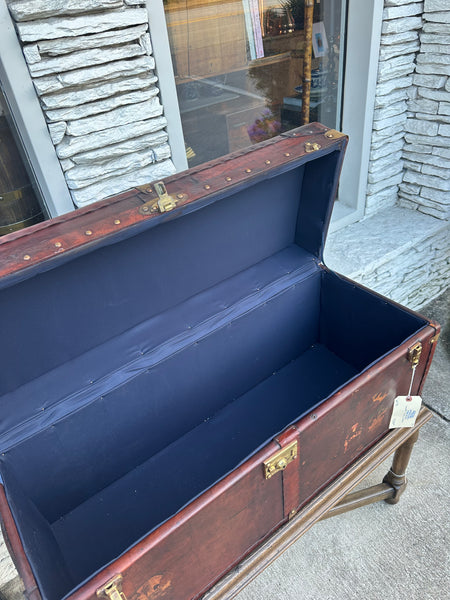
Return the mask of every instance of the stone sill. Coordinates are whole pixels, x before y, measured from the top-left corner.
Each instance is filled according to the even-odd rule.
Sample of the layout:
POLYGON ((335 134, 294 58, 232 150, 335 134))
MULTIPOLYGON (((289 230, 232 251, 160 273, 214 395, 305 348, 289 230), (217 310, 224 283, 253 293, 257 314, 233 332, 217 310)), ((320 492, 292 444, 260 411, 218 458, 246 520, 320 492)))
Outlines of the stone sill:
POLYGON ((448 222, 440 220, 422 213, 399 207, 389 207, 370 217, 334 232, 329 235, 325 251, 325 262, 328 267, 353 279, 396 301, 414 309, 418 309, 441 293, 450 283, 450 239, 448 222))

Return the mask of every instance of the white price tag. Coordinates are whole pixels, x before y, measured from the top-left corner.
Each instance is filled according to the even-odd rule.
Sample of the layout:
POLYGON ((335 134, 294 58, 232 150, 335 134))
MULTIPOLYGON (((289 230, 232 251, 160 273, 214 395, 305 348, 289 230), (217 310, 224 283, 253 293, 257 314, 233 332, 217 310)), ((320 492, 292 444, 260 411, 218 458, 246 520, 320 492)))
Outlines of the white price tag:
POLYGON ((389 428, 412 427, 414 426, 415 422, 421 406, 422 400, 420 396, 399 396, 395 398, 389 428))

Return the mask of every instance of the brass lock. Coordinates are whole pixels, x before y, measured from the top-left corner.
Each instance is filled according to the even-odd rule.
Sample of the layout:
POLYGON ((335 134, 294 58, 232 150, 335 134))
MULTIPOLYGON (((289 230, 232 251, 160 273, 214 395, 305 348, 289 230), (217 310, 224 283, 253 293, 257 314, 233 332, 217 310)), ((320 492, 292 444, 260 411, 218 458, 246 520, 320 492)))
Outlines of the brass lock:
POLYGON ((117 574, 104 585, 96 590, 96 595, 101 598, 101 597, 106 596, 110 600, 127 600, 125 596, 122 591, 122 580, 123 578, 121 574, 117 574))
MULTIPOLYGON (((177 205, 177 200, 168 194, 167 190, 164 183, 161 181, 153 184, 154 190, 158 197, 158 200, 152 200, 142 205, 139 209, 139 213, 145 216, 157 212, 163 213, 173 210, 177 205)), ((150 188, 147 186, 143 186, 138 188, 141 192, 148 193, 150 188)), ((181 198, 185 196, 180 194, 181 198)))
POLYGON ((296 440, 279 451, 270 458, 264 462, 264 474, 266 479, 270 479, 277 472, 285 470, 289 463, 296 459, 298 454, 298 445, 296 440))
POLYGON ((418 342, 408 350, 408 359, 414 369, 418 364, 419 364, 422 350, 422 346, 421 342, 418 342))

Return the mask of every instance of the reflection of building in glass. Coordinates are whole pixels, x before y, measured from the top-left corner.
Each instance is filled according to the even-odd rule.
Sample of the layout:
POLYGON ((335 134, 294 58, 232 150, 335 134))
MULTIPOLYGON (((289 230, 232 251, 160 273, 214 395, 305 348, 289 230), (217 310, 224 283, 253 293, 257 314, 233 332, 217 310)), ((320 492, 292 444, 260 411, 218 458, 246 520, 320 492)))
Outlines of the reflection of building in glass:
MULTIPOLYGON (((301 125, 303 61, 305 38, 303 26, 304 0, 234 0, 227 2, 191 0, 181 3, 176 0, 168 0, 165 6, 168 29, 184 134, 186 143, 196 154, 188 161, 191 166, 249 145, 258 140, 301 125)), ((311 120, 319 120, 332 127, 337 127, 339 122, 338 99, 341 91, 337 66, 342 58, 343 37, 342 33, 341 2, 325 1, 315 6, 314 19, 323 26, 316 32, 320 39, 320 51, 316 52, 312 67, 315 75, 314 95, 311 99, 311 120), (328 16, 327 28, 334 40, 333 49, 330 54, 323 21, 328 16)))

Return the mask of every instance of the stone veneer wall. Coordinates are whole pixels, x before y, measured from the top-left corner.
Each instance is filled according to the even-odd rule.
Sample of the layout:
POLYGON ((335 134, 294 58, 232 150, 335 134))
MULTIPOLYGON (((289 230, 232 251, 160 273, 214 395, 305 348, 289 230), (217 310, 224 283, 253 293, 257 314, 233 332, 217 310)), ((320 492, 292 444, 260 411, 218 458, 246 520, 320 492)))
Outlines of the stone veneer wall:
POLYGON ((450 0, 384 0, 384 4, 366 200, 365 218, 330 235, 327 243, 325 259, 331 268, 413 309, 419 309, 450 286, 450 236, 448 219, 450 200, 450 0))
POLYGON ((425 0, 423 17, 424 21, 420 36, 420 50, 417 56, 416 72, 413 76, 414 97, 408 103, 409 114, 406 124, 405 144, 403 149, 404 171, 403 181, 400 185, 400 206, 415 209, 443 220, 450 216, 450 0, 425 0))
POLYGON ((419 309, 445 290, 450 284, 449 228, 445 222, 418 212, 395 206, 381 211, 367 219, 353 224, 331 234, 327 242, 325 257, 325 262, 329 267, 398 302, 412 309, 419 309))
POLYGON ((420 2, 413 0, 385 0, 383 18, 367 190, 366 215, 370 215, 395 204, 443 219, 449 218, 450 209, 450 0, 427 0, 420 2))
POLYGON ((75 205, 81 206, 173 173, 175 168, 172 162, 163 108, 160 102, 151 43, 148 30, 148 15, 144 0, 15 0, 7 3, 22 45, 24 55, 47 122, 49 131, 75 205))
POLYGON ((412 86, 412 75, 414 71, 416 54, 419 49, 419 31, 422 25, 423 2, 408 0, 385 0, 384 6, 377 82, 367 188, 366 215, 370 215, 396 204, 398 199, 399 184, 402 183, 404 166, 402 156, 407 115, 407 102, 411 94, 412 86))

